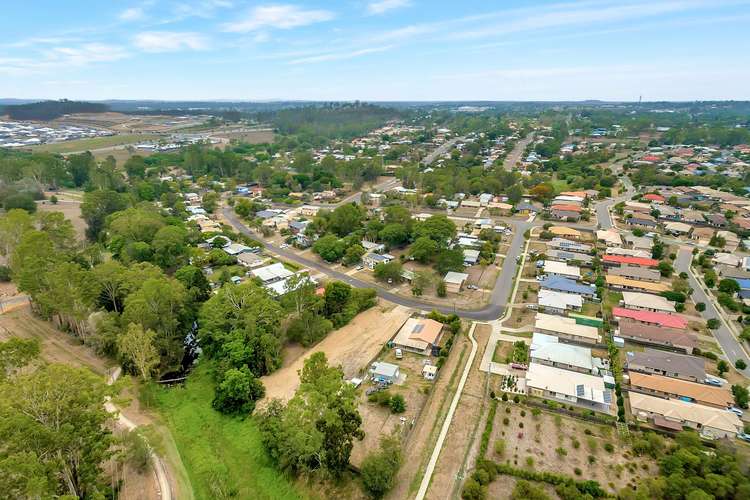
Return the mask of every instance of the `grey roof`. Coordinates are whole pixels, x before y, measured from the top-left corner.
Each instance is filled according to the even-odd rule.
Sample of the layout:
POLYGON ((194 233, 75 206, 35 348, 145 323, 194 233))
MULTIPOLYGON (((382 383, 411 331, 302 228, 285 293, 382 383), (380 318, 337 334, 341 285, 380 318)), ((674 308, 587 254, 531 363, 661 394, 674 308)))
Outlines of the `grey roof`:
POLYGON ((558 260, 566 262, 573 260, 579 261, 583 263, 591 263, 593 259, 591 255, 580 253, 573 252, 562 250, 551 249, 544 252, 549 260, 558 260))
POLYGON ((705 361, 703 358, 653 349, 646 349, 642 352, 636 352, 628 358, 628 368, 636 371, 640 368, 647 368, 651 369, 662 370, 668 373, 676 373, 682 376, 679 378, 688 377, 701 381, 705 380, 706 375, 705 368, 705 361))
POLYGON ((540 282, 540 287, 547 289, 567 292, 590 296, 595 295, 595 288, 590 286, 577 283, 576 281, 568 278, 560 277, 551 277, 540 282))

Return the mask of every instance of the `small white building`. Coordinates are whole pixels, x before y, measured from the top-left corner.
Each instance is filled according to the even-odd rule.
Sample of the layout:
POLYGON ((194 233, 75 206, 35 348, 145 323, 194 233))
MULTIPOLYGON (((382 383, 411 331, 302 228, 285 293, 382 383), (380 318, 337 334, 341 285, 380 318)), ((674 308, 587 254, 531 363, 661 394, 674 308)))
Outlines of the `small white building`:
POLYGON ((372 363, 369 370, 370 377, 372 381, 381 383, 392 384, 398 381, 400 374, 400 369, 398 365, 377 361, 372 363))
POLYGON ((450 271, 445 275, 444 280, 446 287, 447 292, 452 293, 459 293, 463 286, 464 282, 468 279, 469 275, 465 273, 462 273, 450 271))

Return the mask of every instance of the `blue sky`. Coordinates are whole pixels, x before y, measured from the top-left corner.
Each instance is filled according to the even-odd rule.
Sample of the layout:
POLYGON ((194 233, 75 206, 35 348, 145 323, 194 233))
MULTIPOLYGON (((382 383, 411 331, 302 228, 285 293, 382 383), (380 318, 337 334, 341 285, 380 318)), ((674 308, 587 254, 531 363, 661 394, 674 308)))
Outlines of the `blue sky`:
POLYGON ((261 2, 237 0, 147 0, 123 2, 36 0, 29 2, 4 2, 0 28, 0 97, 98 99, 219 99, 252 100, 289 99, 332 100, 551 100, 572 99, 647 100, 750 99, 750 0, 529 1, 349 0, 334 2, 261 2))

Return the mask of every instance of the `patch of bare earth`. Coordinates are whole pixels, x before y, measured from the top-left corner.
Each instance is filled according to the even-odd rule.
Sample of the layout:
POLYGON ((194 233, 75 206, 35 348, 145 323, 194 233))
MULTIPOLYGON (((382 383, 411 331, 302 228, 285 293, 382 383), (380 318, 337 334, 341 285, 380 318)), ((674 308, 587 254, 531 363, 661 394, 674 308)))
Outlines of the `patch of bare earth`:
POLYGON ((281 369, 268 376, 261 377, 266 389, 266 400, 277 398, 284 400, 290 400, 299 385, 298 371, 302 369, 305 360, 315 352, 324 352, 330 365, 341 365, 346 378, 360 375, 366 371, 368 363, 373 359, 409 316, 409 309, 399 306, 391 309, 388 303, 380 301, 378 305, 358 315, 347 325, 328 334, 328 336, 316 345, 301 352, 299 348, 294 348, 290 351, 285 350, 285 358, 289 352, 292 362, 286 361, 281 369))

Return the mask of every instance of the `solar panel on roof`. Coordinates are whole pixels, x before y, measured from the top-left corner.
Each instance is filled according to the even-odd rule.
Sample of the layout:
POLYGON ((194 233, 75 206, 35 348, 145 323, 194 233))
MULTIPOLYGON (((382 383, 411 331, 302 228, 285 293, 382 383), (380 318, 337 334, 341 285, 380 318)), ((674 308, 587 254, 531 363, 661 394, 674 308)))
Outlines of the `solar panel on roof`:
POLYGON ((424 327, 424 325, 422 324, 418 324, 413 327, 412 333, 421 333, 424 327))
POLYGON ((612 400, 611 391, 604 391, 603 394, 603 399, 606 404, 611 404, 612 400))
POLYGON ((579 384, 577 385, 576 386, 576 393, 577 397, 583 397, 585 394, 584 384, 579 384))

